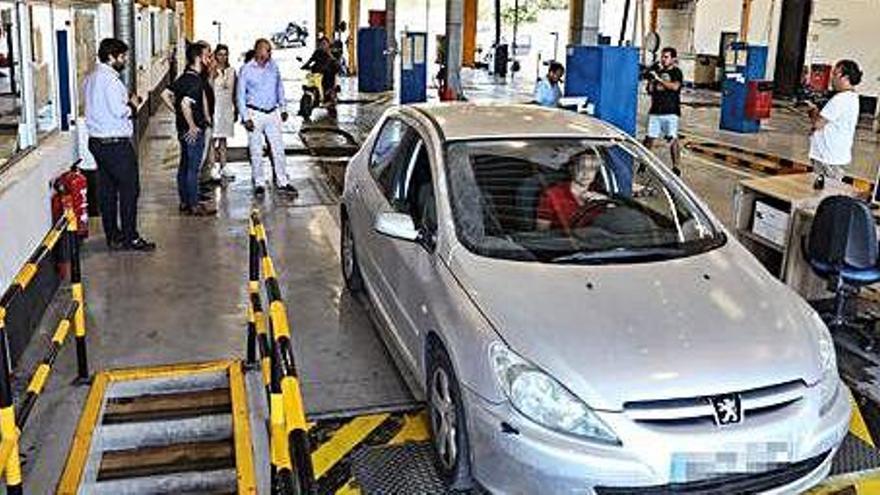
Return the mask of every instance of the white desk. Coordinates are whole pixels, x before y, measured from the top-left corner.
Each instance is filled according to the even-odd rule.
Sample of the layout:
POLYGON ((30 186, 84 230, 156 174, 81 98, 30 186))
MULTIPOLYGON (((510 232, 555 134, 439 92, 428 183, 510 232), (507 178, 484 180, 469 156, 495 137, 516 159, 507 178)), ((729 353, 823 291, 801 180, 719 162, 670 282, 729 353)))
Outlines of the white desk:
POLYGON ((824 198, 835 195, 855 196, 859 191, 848 185, 828 181, 824 190, 813 190, 814 174, 793 174, 741 181, 738 185, 734 199, 735 221, 734 227, 737 239, 759 259, 772 273, 807 299, 816 299, 831 295, 825 290, 826 282, 815 275, 804 258, 801 247, 804 237, 808 235, 816 209, 824 198), (784 244, 778 244, 752 233, 755 204, 758 199, 769 202, 790 214, 784 244))

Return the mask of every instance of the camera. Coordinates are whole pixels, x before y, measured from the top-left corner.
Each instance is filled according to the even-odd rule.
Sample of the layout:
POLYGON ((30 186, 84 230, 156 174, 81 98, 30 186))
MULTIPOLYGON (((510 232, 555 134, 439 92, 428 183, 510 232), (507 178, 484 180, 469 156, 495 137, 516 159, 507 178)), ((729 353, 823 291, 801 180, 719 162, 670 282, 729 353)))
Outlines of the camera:
POLYGON ((649 81, 654 79, 654 76, 651 75, 652 72, 659 72, 661 69, 660 63, 656 62, 649 65, 639 65, 639 79, 649 81))

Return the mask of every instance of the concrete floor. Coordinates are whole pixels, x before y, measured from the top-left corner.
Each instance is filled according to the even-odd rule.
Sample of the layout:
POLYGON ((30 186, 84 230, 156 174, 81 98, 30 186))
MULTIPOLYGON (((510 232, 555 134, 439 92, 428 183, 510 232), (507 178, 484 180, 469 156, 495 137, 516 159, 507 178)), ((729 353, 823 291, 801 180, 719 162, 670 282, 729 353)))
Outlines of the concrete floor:
MULTIPOLYGON (((284 295, 288 304, 305 402, 310 415, 411 403, 413 399, 373 327, 363 305, 344 292, 338 266, 337 200, 322 176, 317 159, 292 156, 287 166, 302 194, 294 201, 269 194, 260 203, 251 199, 250 167, 239 162, 231 165, 237 180, 226 188, 217 190, 218 218, 191 218, 178 215, 175 176, 178 156, 171 115, 161 113, 154 118, 141 146, 142 197, 140 203, 140 232, 160 244, 154 254, 108 253, 99 231, 86 244, 84 266, 89 322, 90 357, 93 369, 165 363, 200 361, 244 356, 247 265, 247 217, 254 205, 262 210, 284 295)), ((25 475, 29 493, 51 493, 63 465, 87 388, 69 386, 75 374, 73 348, 69 344, 60 356, 53 375, 24 433, 25 475)), ((686 153, 683 158, 684 178, 725 224, 731 225, 734 187, 739 179, 756 175, 712 163, 686 153)), ((686 109, 683 128, 713 137, 783 148, 795 154, 801 145, 795 131, 772 120, 773 132, 790 136, 787 145, 772 134, 735 138, 714 131, 718 108, 686 109)), ((336 124, 362 141, 392 99, 387 95, 370 95, 368 101, 340 105, 338 123, 331 122, 319 111, 314 125, 336 124)), ((465 80, 475 100, 528 100, 527 85, 499 86, 476 74, 465 80)), ((301 123, 293 118, 285 129, 291 147, 303 146, 296 135, 301 123)), ((365 100, 367 96, 357 95, 350 80, 342 97, 352 100, 365 100)), ((244 132, 240 128, 232 146, 244 146, 244 132)), ((294 98, 297 80, 285 81, 294 98)), ((875 152, 868 146, 859 148, 859 156, 875 152)), ((92 222, 93 233, 101 230, 97 221, 92 222)), ((660 156, 668 161, 668 155, 658 149, 660 156)))

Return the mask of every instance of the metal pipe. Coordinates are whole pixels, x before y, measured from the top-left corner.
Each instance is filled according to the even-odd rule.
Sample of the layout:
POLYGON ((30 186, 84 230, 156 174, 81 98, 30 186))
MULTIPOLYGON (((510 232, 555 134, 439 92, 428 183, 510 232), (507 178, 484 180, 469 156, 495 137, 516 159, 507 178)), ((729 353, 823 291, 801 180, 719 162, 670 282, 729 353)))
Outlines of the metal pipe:
POLYGON ((458 100, 462 95, 462 87, 460 78, 462 55, 463 21, 464 0, 447 0, 446 5, 446 13, 447 17, 446 26, 446 71, 447 87, 458 100))
POLYGON ((625 0, 623 16, 620 33, 618 46, 623 46, 625 39, 629 17, 629 13, 631 4, 631 0, 625 0))
POLYGON ((113 0, 113 24, 115 37, 128 45, 129 49, 129 61, 122 75, 122 79, 131 93, 137 92, 137 66, 135 41, 135 14, 136 6, 134 0, 113 0))
POLYGON ((396 5, 396 0, 385 0, 386 16, 386 45, 387 63, 386 68, 387 86, 390 90, 394 88, 394 79, 395 61, 397 53, 396 30, 396 21, 395 17, 396 5))

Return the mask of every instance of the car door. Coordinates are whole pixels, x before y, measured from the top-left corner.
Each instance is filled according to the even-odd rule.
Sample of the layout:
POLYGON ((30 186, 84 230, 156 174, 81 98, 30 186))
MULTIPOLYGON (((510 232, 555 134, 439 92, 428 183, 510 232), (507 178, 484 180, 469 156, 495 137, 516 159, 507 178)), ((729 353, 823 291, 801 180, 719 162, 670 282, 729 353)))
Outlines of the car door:
POLYGON ((406 348, 406 353, 413 370, 418 369, 416 360, 421 352, 422 333, 436 327, 431 303, 443 300, 441 278, 437 272, 440 267, 440 260, 436 254, 437 224, 436 190, 431 166, 429 144, 419 135, 414 143, 405 173, 398 176, 395 188, 397 195, 392 206, 396 211, 410 215, 420 235, 416 242, 396 239, 391 240, 391 248, 388 261, 397 267, 393 284, 400 307, 401 321, 397 328, 397 338, 406 348))
POLYGON ((398 176, 405 174, 416 138, 413 128, 399 118, 391 117, 385 121, 375 141, 367 163, 368 174, 356 182, 351 214, 352 226, 357 245, 360 265, 369 294, 382 317, 396 336, 402 321, 400 307, 394 286, 399 268, 392 253, 394 240, 376 232, 374 227, 379 214, 393 209, 392 204, 400 194, 395 188, 399 186, 398 176))

